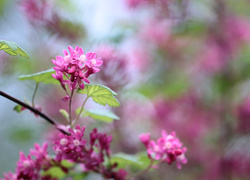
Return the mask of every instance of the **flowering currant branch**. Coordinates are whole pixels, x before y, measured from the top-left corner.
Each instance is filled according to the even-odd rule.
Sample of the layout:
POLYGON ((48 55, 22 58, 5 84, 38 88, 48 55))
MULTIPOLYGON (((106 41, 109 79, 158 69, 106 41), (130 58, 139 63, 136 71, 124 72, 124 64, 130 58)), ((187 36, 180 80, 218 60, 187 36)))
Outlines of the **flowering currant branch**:
POLYGON ((37 115, 38 115, 44 119, 48 122, 53 125, 60 131, 64 134, 68 134, 67 132, 59 128, 58 127, 57 122, 56 124, 53 120, 43 113, 39 111, 33 107, 29 106, 28 104, 24 103, 21 101, 7 94, 2 91, 0 91, 0 95, 20 105, 28 109, 37 115))
POLYGON ((63 102, 69 101, 69 111, 64 110, 64 116, 69 120, 68 125, 62 129, 51 119, 36 108, 34 101, 39 83, 37 82, 32 98, 32 105, 28 105, 5 93, 0 90, 0 95, 28 109, 34 113, 40 116, 53 125, 62 132, 55 140, 53 149, 56 156, 49 156, 47 148, 49 144, 45 143, 41 146, 35 144, 35 149, 31 149, 29 154, 25 157, 24 153, 20 152, 20 158, 17 163, 17 167, 15 173, 4 173, 4 180, 17 180, 21 179, 42 180, 51 180, 64 179, 70 176, 80 175, 82 179, 87 175, 94 172, 100 174, 104 179, 125 180, 135 180, 137 177, 146 173, 152 168, 158 167, 163 162, 170 164, 176 161, 179 169, 181 168, 181 164, 187 163, 185 156, 186 149, 174 133, 168 134, 163 130, 162 135, 157 141, 150 140, 150 133, 142 134, 140 137, 141 142, 143 143, 147 151, 147 155, 150 161, 147 167, 143 170, 129 178, 127 173, 123 168, 122 163, 115 159, 111 154, 110 145, 113 137, 105 133, 101 133, 95 128, 89 133, 89 140, 84 137, 86 127, 77 124, 84 111, 89 112, 83 108, 90 96, 95 102, 105 106, 116 107, 120 105, 119 101, 113 96, 118 95, 109 88, 102 85, 84 85, 91 82, 87 79, 90 75, 100 71, 99 67, 103 63, 100 58, 96 58, 96 54, 90 51, 84 55, 83 49, 77 46, 74 50, 71 46, 68 46, 69 53, 64 49, 64 56, 56 56, 56 60, 52 60, 55 72, 52 77, 59 81, 63 89, 66 93, 66 97, 62 98, 63 102), (72 113, 73 96, 75 92, 87 95, 82 104, 80 110, 76 112, 77 116, 74 120, 72 113), (61 176, 57 178, 55 171, 61 171, 61 176))
MULTIPOLYGON (((70 46, 68 47, 69 53, 65 49, 63 52, 64 56, 56 56, 56 60, 52 59, 53 64, 57 66, 53 68, 56 72, 56 74, 52 74, 52 76, 60 82, 61 86, 65 91, 67 95, 62 99, 65 101, 69 100, 69 124, 72 129, 76 124, 80 117, 79 114, 74 124, 72 117, 72 104, 74 92, 77 88, 84 89, 85 86, 84 83, 89 83, 91 82, 87 79, 90 75, 100 71, 98 67, 102 65, 103 61, 100 60, 100 58, 97 58, 95 53, 91 52, 89 52, 84 55, 84 50, 80 47, 76 46, 75 50, 70 46), (67 85, 70 91, 71 91, 70 96, 67 90, 66 85, 67 85), (63 74, 67 79, 66 81, 63 76, 63 74)), ((83 107, 86 102, 86 100, 83 104, 81 111, 83 110, 83 107)))

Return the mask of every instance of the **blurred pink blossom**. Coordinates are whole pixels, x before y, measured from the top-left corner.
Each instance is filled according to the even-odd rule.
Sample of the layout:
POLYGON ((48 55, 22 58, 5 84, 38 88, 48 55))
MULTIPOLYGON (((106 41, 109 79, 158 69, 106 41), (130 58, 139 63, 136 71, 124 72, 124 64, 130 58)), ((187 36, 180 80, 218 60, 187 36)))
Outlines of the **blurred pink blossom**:
POLYGON ((61 16, 59 12, 53 3, 53 1, 47 0, 23 0, 21 1, 20 2, 20 8, 25 14, 30 24, 31 24, 35 27, 40 28, 44 28, 50 32, 51 34, 51 32, 62 38, 66 38, 72 41, 75 41, 84 36, 85 32, 85 29, 83 25, 66 19, 62 16, 61 16))
MULTIPOLYGON (((186 145, 190 152, 191 152, 188 157, 190 164, 200 164, 197 166, 202 166, 206 170, 214 167, 218 163, 219 157, 218 153, 212 148, 206 140, 207 138, 211 138, 212 134, 211 133, 218 124, 218 119, 216 113, 216 109, 203 107, 202 100, 199 96, 194 93, 188 93, 175 99, 165 99, 162 97, 157 98, 155 101, 155 114, 153 114, 152 119, 154 119, 154 123, 156 130, 165 129, 168 131, 174 130, 186 145)), ((203 173, 209 173, 206 171, 202 172, 199 173, 201 177, 203 173)), ((217 177, 217 174, 214 175, 217 177)))
MULTIPOLYGON (((143 43, 141 44, 144 49, 146 48, 144 47, 150 48, 153 46, 152 45, 158 48, 166 56, 170 56, 176 59, 182 56, 182 51, 190 42, 188 41, 184 38, 178 38, 180 37, 174 35, 173 30, 175 24, 174 22, 167 19, 167 20, 163 18, 156 18, 152 19, 149 19, 146 23, 142 25, 144 27, 139 31, 140 39, 141 37, 143 43)), ((151 54, 148 51, 147 54, 151 54)))
POLYGON ((160 46, 164 46, 171 38, 171 25, 169 21, 156 19, 157 20, 150 20, 149 19, 148 24, 145 25, 145 28, 143 28, 142 35, 145 39, 150 41, 160 46))
POLYGON ((148 5, 146 6, 155 10, 155 11, 159 10, 159 7, 162 11, 164 8, 166 13, 166 11, 170 0, 125 0, 125 2, 129 8, 137 8, 143 5, 148 5))
POLYGON ((187 149, 186 147, 182 147, 182 143, 180 141, 176 136, 175 132, 170 133, 172 134, 167 134, 165 130, 162 130, 162 136, 156 141, 150 140, 150 134, 141 134, 140 137, 141 142, 144 144, 147 149, 147 152, 150 159, 159 160, 162 162, 168 162, 166 163, 171 164, 176 160, 177 164, 178 169, 181 169, 181 164, 186 164, 187 160, 185 156, 187 149))
POLYGON ((52 17, 51 14, 53 12, 50 5, 47 0, 22 0, 21 3, 21 8, 25 13, 26 17, 27 17, 31 24, 43 23, 47 23, 48 20, 49 22, 52 17))
POLYGON ((198 68, 207 72, 213 74, 220 71, 233 59, 235 55, 244 44, 250 43, 250 22, 245 19, 241 18, 230 16, 225 19, 225 21, 220 23, 220 27, 215 27, 212 33, 208 36, 200 53, 197 58, 198 68), (216 28, 220 28, 220 33, 216 32, 216 28))
POLYGON ((136 8, 141 5, 147 2, 147 0, 125 0, 125 4, 126 3, 128 7, 132 8, 136 8))
POLYGON ((129 77, 127 57, 123 54, 117 49, 109 45, 102 45, 97 48, 96 53, 100 56, 101 56, 103 61, 102 70, 96 76, 97 79, 103 84, 109 87, 116 92, 120 90, 128 83, 129 77))
POLYGON ((250 100, 249 98, 245 100, 240 104, 239 104, 236 110, 236 115, 238 119, 237 124, 237 130, 242 133, 245 133, 250 132, 250 100))

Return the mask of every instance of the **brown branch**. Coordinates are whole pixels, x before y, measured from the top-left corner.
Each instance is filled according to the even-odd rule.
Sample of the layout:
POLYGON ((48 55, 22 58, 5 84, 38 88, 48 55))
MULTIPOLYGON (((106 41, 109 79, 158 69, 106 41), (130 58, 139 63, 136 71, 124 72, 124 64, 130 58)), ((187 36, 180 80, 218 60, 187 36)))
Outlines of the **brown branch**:
POLYGON ((1 91, 0 90, 0 95, 20 105, 28 109, 37 115, 38 115, 44 119, 48 122, 53 125, 60 131, 64 134, 68 134, 67 132, 59 128, 58 127, 57 123, 56 123, 50 118, 46 115, 34 108, 25 103, 24 103, 17 99, 1 91))

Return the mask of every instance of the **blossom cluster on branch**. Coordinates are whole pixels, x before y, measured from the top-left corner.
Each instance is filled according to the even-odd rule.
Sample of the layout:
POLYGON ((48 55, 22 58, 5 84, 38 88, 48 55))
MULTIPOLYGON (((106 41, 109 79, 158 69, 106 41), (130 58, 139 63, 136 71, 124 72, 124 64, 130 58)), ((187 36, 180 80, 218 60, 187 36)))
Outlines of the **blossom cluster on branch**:
POLYGON ((84 82, 89 83, 89 80, 87 79, 90 75, 100 71, 98 67, 102 65, 103 61, 100 60, 100 58, 97 58, 95 53, 93 52, 89 52, 84 55, 84 52, 82 48, 78 47, 77 45, 75 49, 74 49, 70 46, 69 45, 68 49, 70 53, 68 53, 65 49, 63 52, 65 57, 61 56, 57 56, 55 61, 53 58, 52 61, 56 66, 56 67, 52 68, 56 71, 56 75, 51 75, 60 82, 63 89, 66 89, 64 84, 68 84, 71 91, 78 88, 79 87, 84 90, 84 82), (67 76, 67 80, 63 80, 63 75, 67 76))
POLYGON ((56 155, 55 157, 49 156, 48 153, 48 144, 45 142, 41 148, 38 144, 33 145, 35 148, 30 150, 30 152, 27 156, 22 152, 20 152, 20 158, 17 163, 16 172, 14 173, 9 172, 4 174, 4 180, 18 180, 22 179, 24 180, 28 179, 32 180, 36 180, 40 179, 45 180, 51 180, 58 179, 52 175, 54 174, 45 173, 50 170, 49 169, 53 167, 57 167, 61 169, 64 173, 68 173, 77 169, 78 173, 83 173, 96 172, 101 174, 105 178, 111 178, 119 180, 125 180, 127 175, 126 171, 122 169, 117 169, 117 163, 110 164, 105 162, 106 158, 110 158, 111 153, 110 148, 110 144, 112 140, 112 136, 108 136, 107 134, 99 133, 95 128, 90 134, 90 140, 88 141, 83 137, 84 135, 85 125, 81 128, 78 124, 75 129, 68 128, 71 135, 59 134, 59 139, 55 141, 53 149, 56 155), (64 166, 63 161, 71 162, 72 166, 68 167, 64 166))
MULTIPOLYGON (((55 73, 50 76, 52 80, 58 80, 66 94, 63 100, 65 102, 69 100, 69 111, 62 111, 67 120, 67 126, 55 123, 55 122, 37 109, 36 106, 31 106, 20 101, 0 91, 0 95, 21 105, 26 107, 36 115, 45 119, 61 131, 59 138, 55 140, 53 148, 55 156, 48 155, 48 143, 44 143, 42 147, 36 143, 27 156, 22 152, 20 152, 20 158, 17 164, 15 173, 4 173, 4 180, 55 180, 65 178, 71 178, 71 174, 79 174, 84 176, 90 173, 97 173, 106 179, 124 180, 129 179, 127 169, 125 171, 116 160, 112 159, 110 145, 113 137, 104 133, 99 133, 96 127, 90 132, 88 141, 84 136, 86 126, 81 126, 77 124, 79 119, 86 113, 85 106, 86 101, 91 97, 96 103, 103 105, 107 104, 111 107, 116 107, 120 105, 118 100, 113 96, 117 95, 114 91, 107 87, 102 85, 84 85, 91 82, 87 79, 90 75, 100 71, 99 67, 103 64, 102 58, 98 58, 94 52, 89 52, 85 54, 82 48, 77 45, 74 50, 70 45, 67 50, 63 50, 64 56, 56 56, 56 60, 52 59, 54 66, 55 73), (76 111, 77 116, 75 120, 72 115, 72 105, 74 92, 88 94, 78 112, 76 111), (54 171, 55 167, 61 173, 63 177, 58 177, 54 171)), ((170 164, 176 160, 177 166, 180 170, 182 164, 188 163, 185 157, 186 149, 174 133, 168 134, 162 130, 162 136, 156 142, 150 139, 150 133, 140 135, 140 139, 147 149, 148 156, 151 162, 146 169, 131 177, 132 179, 141 174, 145 174, 149 169, 156 166, 152 166, 152 162, 155 160, 159 162, 158 165, 164 162, 170 164)), ((47 73, 51 73, 51 70, 42 73, 28 76, 28 77, 37 76, 47 73)), ((32 100, 34 105, 34 98, 38 86, 37 84, 32 100)), ((116 117, 110 111, 108 116, 116 117)), ((97 113, 93 115, 101 116, 103 115, 97 113)), ((107 117, 104 113, 103 117, 107 117)))
POLYGON ((185 156, 185 152, 187 151, 187 147, 182 147, 182 143, 180 141, 176 136, 175 132, 170 133, 172 134, 167 134, 166 131, 162 130, 162 137, 161 137, 156 140, 158 141, 150 140, 150 133, 141 134, 140 137, 141 142, 144 144, 147 150, 148 157, 152 160, 156 160, 161 162, 159 163, 168 162, 166 163, 171 164, 176 160, 177 164, 178 169, 181 169, 181 164, 186 164, 187 160, 185 156))

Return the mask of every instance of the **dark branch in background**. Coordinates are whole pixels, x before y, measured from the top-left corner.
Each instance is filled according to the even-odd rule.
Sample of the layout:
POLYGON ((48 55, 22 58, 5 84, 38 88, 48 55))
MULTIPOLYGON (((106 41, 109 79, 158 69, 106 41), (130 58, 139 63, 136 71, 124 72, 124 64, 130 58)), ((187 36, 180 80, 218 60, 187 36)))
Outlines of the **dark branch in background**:
POLYGON ((64 134, 68 134, 67 132, 57 127, 57 123, 56 123, 50 118, 46 115, 36 109, 32 107, 27 104, 26 104, 15 98, 1 91, 0 90, 0 95, 20 105, 28 109, 34 113, 38 115, 47 121, 51 124, 53 125, 60 131, 64 134))

